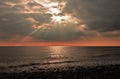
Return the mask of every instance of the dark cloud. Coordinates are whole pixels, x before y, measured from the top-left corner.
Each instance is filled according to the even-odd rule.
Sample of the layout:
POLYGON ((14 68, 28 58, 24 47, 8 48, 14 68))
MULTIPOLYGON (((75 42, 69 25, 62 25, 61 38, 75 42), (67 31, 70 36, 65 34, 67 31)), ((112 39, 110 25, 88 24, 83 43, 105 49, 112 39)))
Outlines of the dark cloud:
POLYGON ((0 28, 0 33, 11 34, 20 34, 25 35, 32 31, 32 28, 28 26, 31 26, 30 22, 24 21, 26 20, 22 18, 24 17, 18 14, 6 14, 2 16, 0 16, 0 25, 1 23, 0 28))
POLYGON ((96 30, 105 32, 103 31, 109 31, 120 30, 120 16, 119 18, 120 14, 120 8, 119 10, 120 4, 119 6, 120 2, 119 0, 115 1, 111 0, 107 0, 103 1, 99 0, 91 0, 93 1, 89 0, 69 0, 67 5, 65 11, 69 13, 69 12, 74 13, 75 13, 75 16, 79 17, 79 19, 85 20, 83 21, 89 25, 91 30, 96 30))

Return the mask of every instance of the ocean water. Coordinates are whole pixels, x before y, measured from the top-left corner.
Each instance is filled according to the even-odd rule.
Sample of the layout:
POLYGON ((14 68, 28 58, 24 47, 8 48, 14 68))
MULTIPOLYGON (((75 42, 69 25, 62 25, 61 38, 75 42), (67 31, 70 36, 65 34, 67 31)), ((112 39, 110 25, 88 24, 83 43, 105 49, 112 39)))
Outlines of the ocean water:
POLYGON ((37 47, 33 46, 35 47, 0 47, 0 71, 16 71, 29 70, 35 68, 46 68, 57 67, 74 66, 93 66, 98 65, 115 64, 120 64, 120 47, 77 47, 61 46, 57 46, 41 47, 37 47))

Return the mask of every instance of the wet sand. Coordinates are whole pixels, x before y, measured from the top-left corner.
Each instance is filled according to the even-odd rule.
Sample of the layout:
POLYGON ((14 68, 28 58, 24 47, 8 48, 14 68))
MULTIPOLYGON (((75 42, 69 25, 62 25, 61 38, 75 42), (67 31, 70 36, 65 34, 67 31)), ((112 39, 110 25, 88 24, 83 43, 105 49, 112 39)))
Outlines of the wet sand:
POLYGON ((109 65, 95 66, 81 67, 83 66, 68 67, 58 68, 42 69, 38 68, 37 70, 30 71, 14 72, 0 72, 0 79, 120 79, 120 65, 118 64, 116 65, 109 65))

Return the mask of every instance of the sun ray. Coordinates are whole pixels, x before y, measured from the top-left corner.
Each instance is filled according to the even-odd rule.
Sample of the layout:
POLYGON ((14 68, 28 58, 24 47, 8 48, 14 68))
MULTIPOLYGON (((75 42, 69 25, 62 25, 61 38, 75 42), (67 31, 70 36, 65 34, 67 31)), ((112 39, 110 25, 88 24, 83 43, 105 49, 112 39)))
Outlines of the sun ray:
MULTIPOLYGON (((30 14, 30 16, 25 17, 26 20, 31 22, 33 24, 32 26, 35 30, 29 34, 27 35, 30 36, 34 36, 35 33, 38 33, 41 35, 41 34, 45 36, 42 36, 43 38, 48 36, 50 32, 59 32, 56 34, 59 34, 59 36, 64 36, 65 33, 66 33, 67 36, 68 34, 66 32, 62 32, 61 30, 66 29, 64 30, 68 31, 72 29, 74 30, 74 29, 78 24, 79 22, 80 24, 80 20, 72 15, 73 14, 69 14, 63 11, 66 6, 66 5, 68 1, 69 0, 60 0, 62 1, 53 0, 55 1, 51 0, 23 0, 22 2, 24 9, 20 11, 22 12, 20 13, 29 14, 30 14), (36 20, 36 16, 34 19, 34 15, 36 15, 37 13, 38 17, 41 16, 51 15, 47 18, 49 18, 49 22, 42 22, 37 18, 36 20), (32 13, 33 15, 32 17, 31 15, 32 13), (30 5, 31 4, 33 5, 30 5)), ((37 35, 39 34, 35 34, 37 35)))
POLYGON ((25 42, 27 37, 31 36, 32 35, 41 29, 39 28, 36 29, 23 38, 20 42, 25 42))

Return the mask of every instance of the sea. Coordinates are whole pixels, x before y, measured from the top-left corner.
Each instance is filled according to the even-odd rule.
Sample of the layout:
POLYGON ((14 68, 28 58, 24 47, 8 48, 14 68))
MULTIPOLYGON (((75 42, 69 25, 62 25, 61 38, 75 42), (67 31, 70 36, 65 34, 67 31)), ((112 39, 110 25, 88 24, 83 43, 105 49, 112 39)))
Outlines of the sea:
POLYGON ((90 66, 103 65, 116 64, 120 64, 120 47, 118 46, 111 47, 113 46, 107 47, 98 47, 100 46, 94 47, 88 47, 70 46, 47 46, 43 47, 35 46, 22 46, 14 47, 1 46, 0 49, 0 72, 11 72, 18 71, 16 72, 23 71, 31 71, 44 68, 45 69, 52 68, 56 68, 72 66, 90 66))

